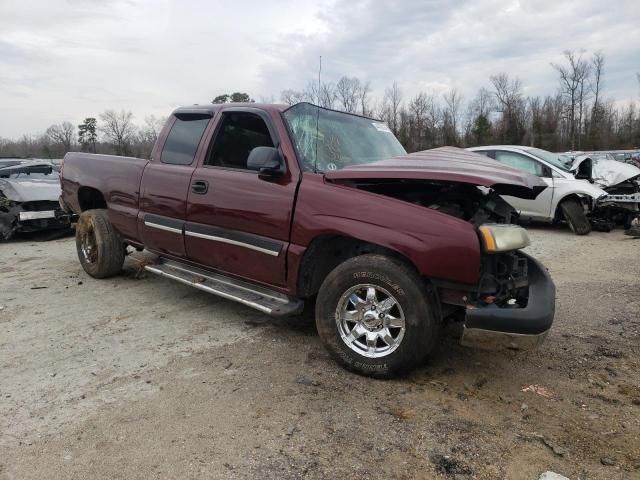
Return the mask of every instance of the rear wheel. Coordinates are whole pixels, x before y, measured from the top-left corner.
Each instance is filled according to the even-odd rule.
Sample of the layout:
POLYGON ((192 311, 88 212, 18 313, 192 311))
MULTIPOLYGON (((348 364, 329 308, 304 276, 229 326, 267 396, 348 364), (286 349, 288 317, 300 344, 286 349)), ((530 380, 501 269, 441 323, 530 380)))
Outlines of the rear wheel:
POLYGON ((573 233, 577 235, 585 235, 591 232, 591 225, 586 216, 582 203, 577 198, 570 198, 563 201, 560 205, 563 215, 573 233))
POLYGON ((86 273, 95 278, 105 278, 113 276, 119 273, 123 265, 126 251, 124 244, 108 219, 107 209, 93 209, 85 211, 80 215, 76 229, 76 246, 79 259, 82 266, 86 273))
POLYGON ((329 351, 346 368, 360 374, 381 378, 393 377, 420 364, 432 349, 438 334, 437 310, 433 295, 418 274, 405 264, 395 259, 381 255, 367 254, 347 260, 332 271, 322 284, 316 302, 316 323, 320 337, 329 351))

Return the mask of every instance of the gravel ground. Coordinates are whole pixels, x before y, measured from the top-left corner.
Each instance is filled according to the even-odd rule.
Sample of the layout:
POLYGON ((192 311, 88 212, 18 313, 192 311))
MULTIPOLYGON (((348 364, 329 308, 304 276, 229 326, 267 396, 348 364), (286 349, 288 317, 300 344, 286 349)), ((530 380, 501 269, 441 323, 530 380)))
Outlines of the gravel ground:
POLYGON ((275 320, 243 307, 162 278, 141 274, 135 262, 128 259, 123 275, 109 280, 93 280, 80 269, 72 237, 44 242, 32 237, 0 246, 0 479, 86 478, 190 478, 287 479, 291 478, 534 479, 548 469, 574 479, 640 479, 640 242, 616 232, 577 237, 561 229, 530 229, 534 244, 527 249, 547 265, 558 287, 557 314, 553 330, 539 351, 528 353, 474 351, 457 345, 456 329, 448 328, 429 362, 401 380, 378 381, 350 374, 334 364, 321 346, 310 315, 275 320))

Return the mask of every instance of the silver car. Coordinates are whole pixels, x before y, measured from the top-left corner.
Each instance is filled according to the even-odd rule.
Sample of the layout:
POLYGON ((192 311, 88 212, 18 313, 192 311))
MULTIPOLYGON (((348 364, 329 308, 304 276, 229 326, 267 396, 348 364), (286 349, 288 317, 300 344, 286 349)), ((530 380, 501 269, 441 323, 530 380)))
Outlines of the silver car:
POLYGON ((628 226, 638 214, 640 201, 640 170, 629 171, 626 165, 613 161, 618 169, 625 168, 624 172, 610 172, 610 164, 598 166, 597 159, 584 163, 584 159, 576 160, 533 147, 504 145, 471 147, 468 150, 483 154, 501 163, 542 178, 548 186, 535 200, 528 200, 512 197, 505 197, 520 213, 521 218, 546 222, 566 221, 575 234, 584 235, 591 231, 592 225, 602 230, 609 230, 618 223, 628 226), (608 184, 602 179, 615 178, 615 184, 608 184), (605 171, 603 175, 596 175, 601 170, 605 171))
POLYGON ((63 214, 58 201, 61 192, 58 167, 49 160, 1 159, 0 164, 0 240, 8 240, 16 233, 69 228, 69 223, 63 214))

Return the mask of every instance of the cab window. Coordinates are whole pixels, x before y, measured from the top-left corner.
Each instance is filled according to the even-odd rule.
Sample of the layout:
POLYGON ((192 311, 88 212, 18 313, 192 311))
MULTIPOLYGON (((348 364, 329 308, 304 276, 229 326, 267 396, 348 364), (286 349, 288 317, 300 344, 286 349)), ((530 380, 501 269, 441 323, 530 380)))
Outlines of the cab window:
POLYGON ((258 114, 247 112, 229 112, 224 114, 213 145, 206 161, 206 165, 247 170, 247 161, 251 150, 259 146, 274 147, 270 133, 264 120, 258 114))
POLYGON ((181 165, 190 165, 193 161, 202 136, 207 125, 211 117, 207 115, 184 115, 178 114, 164 144, 160 160, 163 163, 181 165))

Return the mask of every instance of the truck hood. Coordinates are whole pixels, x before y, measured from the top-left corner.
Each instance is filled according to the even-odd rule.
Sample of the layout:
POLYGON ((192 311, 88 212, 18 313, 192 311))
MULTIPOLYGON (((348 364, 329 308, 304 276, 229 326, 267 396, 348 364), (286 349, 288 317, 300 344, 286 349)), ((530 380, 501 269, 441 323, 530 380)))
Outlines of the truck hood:
POLYGON ((610 187, 632 179, 636 177, 640 177, 640 168, 626 163, 619 162, 614 160, 600 159, 593 160, 587 155, 581 155, 576 158, 570 168, 572 173, 576 173, 579 169, 580 165, 586 161, 591 160, 591 167, 590 178, 593 182, 602 187, 610 187))
POLYGON ((41 200, 57 201, 61 193, 61 189, 58 176, 55 175, 50 178, 0 178, 0 191, 7 199, 16 202, 43 201, 41 200))
POLYGON ((333 181, 399 179, 463 183, 492 188, 496 193, 527 199, 535 199, 547 186, 540 178, 513 169, 492 160, 483 155, 453 147, 442 147, 369 163, 350 166, 340 170, 324 172, 326 180, 333 181))

